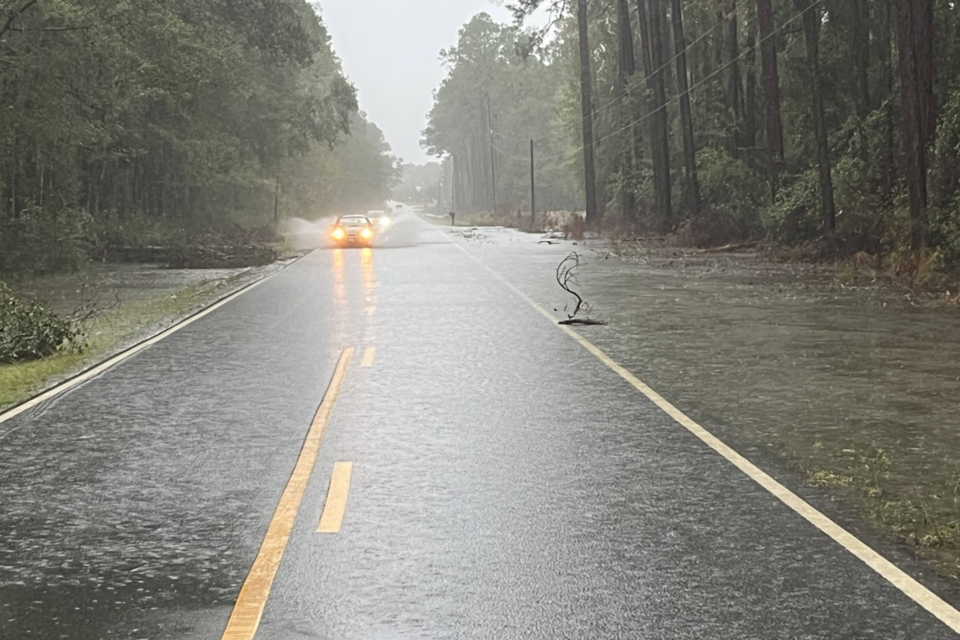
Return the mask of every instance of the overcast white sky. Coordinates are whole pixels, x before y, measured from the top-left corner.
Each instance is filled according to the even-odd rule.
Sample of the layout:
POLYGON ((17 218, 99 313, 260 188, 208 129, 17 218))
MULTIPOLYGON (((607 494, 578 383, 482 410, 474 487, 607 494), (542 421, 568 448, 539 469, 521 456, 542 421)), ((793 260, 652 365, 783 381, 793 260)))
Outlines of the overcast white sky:
POLYGON ((432 106, 432 93, 446 75, 438 60, 439 51, 456 43, 459 28, 478 12, 485 11, 499 21, 510 21, 510 12, 488 0, 320 0, 321 14, 332 36, 334 49, 342 60, 345 72, 358 88, 361 109, 382 129, 395 154, 409 162, 423 163, 430 159, 419 147, 420 134, 426 125, 426 116, 432 106))

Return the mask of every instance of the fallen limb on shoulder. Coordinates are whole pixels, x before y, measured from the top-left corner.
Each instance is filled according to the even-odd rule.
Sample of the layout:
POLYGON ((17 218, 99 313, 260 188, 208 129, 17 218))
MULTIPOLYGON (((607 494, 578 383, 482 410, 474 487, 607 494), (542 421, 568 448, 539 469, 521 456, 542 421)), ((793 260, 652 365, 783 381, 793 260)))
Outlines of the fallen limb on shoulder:
POLYGON ((746 242, 730 244, 719 247, 709 248, 694 252, 694 254, 703 254, 726 253, 752 249, 756 248, 760 245, 760 241, 749 241, 751 242, 746 242))
POLYGON ((606 322, 587 318, 570 318, 572 319, 563 320, 559 322, 560 325, 575 326, 585 326, 606 325, 606 322))

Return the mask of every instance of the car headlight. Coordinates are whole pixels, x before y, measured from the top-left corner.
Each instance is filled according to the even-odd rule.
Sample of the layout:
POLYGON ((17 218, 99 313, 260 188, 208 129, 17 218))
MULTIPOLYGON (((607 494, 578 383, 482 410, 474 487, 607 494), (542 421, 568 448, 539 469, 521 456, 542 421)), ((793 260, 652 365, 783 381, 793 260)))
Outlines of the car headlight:
POLYGON ((338 240, 342 240, 345 236, 345 231, 341 228, 337 228, 333 231, 332 235, 334 239, 338 240))
POLYGON ((381 226, 384 227, 388 227, 393 222, 388 218, 382 218, 380 222, 381 226))
POLYGON ((372 238, 373 233, 371 229, 367 228, 364 228, 361 232, 361 237, 365 239, 369 239, 372 238))

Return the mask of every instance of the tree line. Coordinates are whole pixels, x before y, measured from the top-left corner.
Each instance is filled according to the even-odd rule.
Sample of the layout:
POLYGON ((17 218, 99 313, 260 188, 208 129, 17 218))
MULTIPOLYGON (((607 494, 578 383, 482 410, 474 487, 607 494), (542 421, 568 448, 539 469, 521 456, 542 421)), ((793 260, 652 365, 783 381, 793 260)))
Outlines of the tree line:
POLYGON ((0 0, 0 244, 41 247, 104 235, 143 224, 195 228, 227 224, 268 225, 277 214, 315 217, 339 207, 364 206, 383 201, 399 169, 379 129, 358 110, 355 87, 345 78, 318 10, 305 0, 165 0, 161 2, 130 2, 126 0, 0 0))
POLYGON ((529 206, 529 142, 534 139, 538 205, 585 211, 589 226, 682 235, 700 245, 740 238, 766 238, 786 244, 808 243, 834 251, 928 258, 945 265, 960 262, 960 110, 960 8, 955 0, 519 0, 512 6, 517 22, 502 25, 481 13, 461 29, 457 46, 440 54, 449 74, 437 91, 423 146, 446 161, 450 196, 464 209, 529 206), (553 17, 546 29, 523 28, 523 21, 537 8, 553 17))

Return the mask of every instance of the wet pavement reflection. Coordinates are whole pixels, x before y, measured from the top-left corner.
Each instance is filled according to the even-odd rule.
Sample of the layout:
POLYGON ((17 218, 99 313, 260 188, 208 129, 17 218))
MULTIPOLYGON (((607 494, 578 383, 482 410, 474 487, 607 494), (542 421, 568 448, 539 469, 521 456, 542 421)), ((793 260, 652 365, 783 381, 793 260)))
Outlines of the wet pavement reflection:
MULTIPOLYGON (((561 309, 564 301, 550 285, 556 258, 571 247, 539 247, 521 234, 490 232, 482 243, 420 227, 416 247, 317 250, 247 294, 67 394, 0 425, 0 638, 220 639, 242 584, 261 545, 342 349, 356 347, 268 600, 256 638, 642 637, 647 638, 952 638, 945 626, 711 451, 460 251, 464 248, 537 300, 561 309), (352 475, 342 527, 336 534, 316 533, 335 463, 351 462, 352 475), (373 346, 377 356, 362 367, 360 357, 373 346)), ((600 258, 581 280, 597 312, 613 322, 588 335, 640 374, 703 417, 733 415, 731 396, 741 383, 771 385, 758 402, 740 398, 735 413, 751 419, 800 404, 776 383, 812 384, 820 374, 840 397, 834 369, 819 369, 801 354, 842 359, 844 340, 856 340, 853 319, 841 339, 817 330, 804 310, 813 303, 825 322, 839 323, 829 303, 799 302, 776 329, 750 330, 771 312, 735 279, 688 282, 666 270, 642 272, 642 287, 629 286, 635 267, 600 258), (705 388, 722 401, 695 403, 705 388), (746 355, 760 346, 776 361, 746 355)), ((799 425, 818 408, 788 421, 799 425)))

